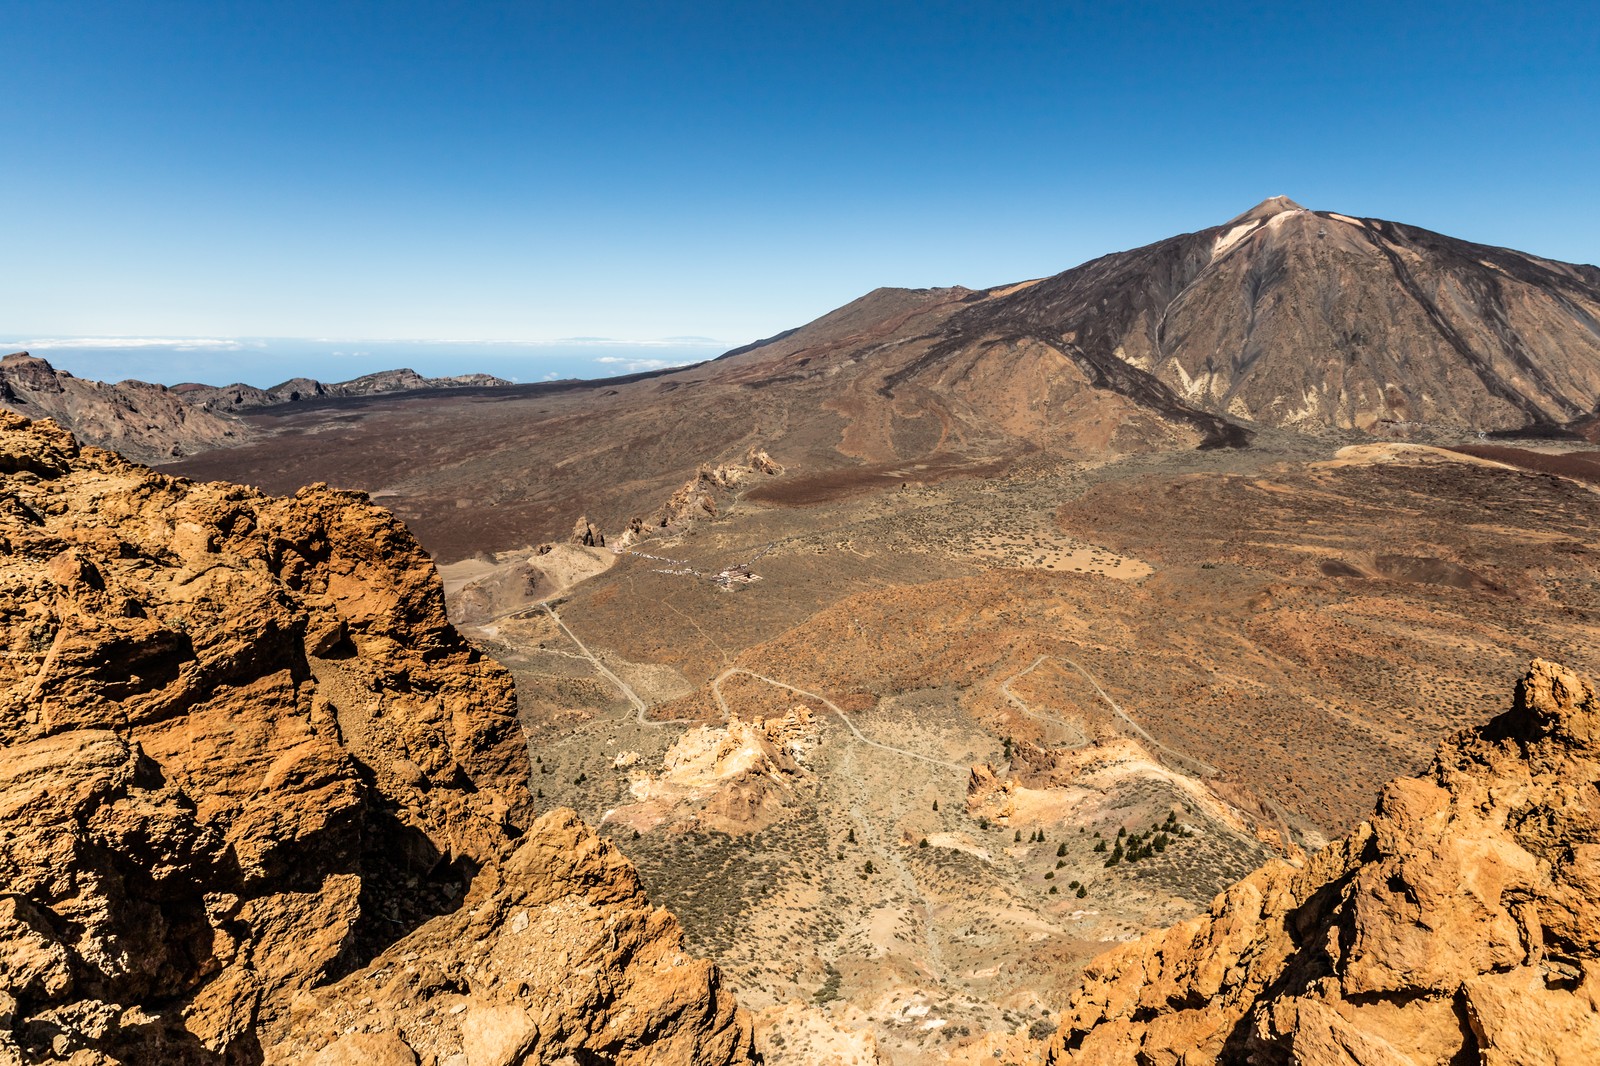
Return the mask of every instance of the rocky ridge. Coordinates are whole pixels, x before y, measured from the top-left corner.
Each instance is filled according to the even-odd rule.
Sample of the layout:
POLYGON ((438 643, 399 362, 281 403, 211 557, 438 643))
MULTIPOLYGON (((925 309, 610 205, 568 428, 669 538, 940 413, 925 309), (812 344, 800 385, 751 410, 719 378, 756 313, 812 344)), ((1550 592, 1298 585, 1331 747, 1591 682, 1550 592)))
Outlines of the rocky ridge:
POLYGON ((201 451, 241 444, 256 435, 242 423, 193 407, 164 386, 132 380, 111 384, 79 378, 23 351, 0 358, 0 407, 31 418, 50 418, 97 445, 112 448, 132 458, 150 462, 168 461, 201 451))
POLYGON ((1600 1060, 1600 700, 1589 681, 1562 667, 1536 659, 1518 684, 1510 711, 1441 746, 1430 774, 1389 784, 1371 820, 1311 857, 1269 863, 1216 898, 1208 914, 1114 950, 1091 964, 1044 1059, 1051 1066, 1127 1063, 1295 1062, 1370 1066, 1452 1062, 1580 1064, 1600 1060))
POLYGON ((313 486, 289 499, 158 475, 44 423, 0 413, 0 604, 7 643, 0 690, 0 1061, 224 1063, 339 1062, 520 1063, 580 1055, 584 1061, 737 1063, 750 1059, 748 1026, 709 964, 685 957, 675 919, 649 906, 628 863, 567 811, 531 818, 528 755, 509 675, 466 644, 447 622, 436 572, 401 524, 360 495, 313 486))
POLYGON ((183 383, 172 387, 171 392, 187 402, 209 411, 234 412, 316 400, 346 398, 438 389, 496 387, 511 384, 504 379, 481 373, 428 378, 407 367, 373 373, 342 382, 326 383, 311 378, 297 377, 266 389, 241 383, 224 386, 214 386, 197 383, 183 383))
MULTIPOLYGON (((770 477, 780 476, 785 470, 763 448, 752 444, 741 462, 702 463, 695 474, 669 496, 667 500, 647 516, 631 518, 624 530, 613 539, 613 546, 621 550, 664 531, 679 532, 700 520, 717 517, 721 507, 726 506, 732 490, 746 484, 758 474, 770 477)), ((588 526, 587 516, 580 518, 573 535, 574 542, 589 544, 597 535, 602 546, 606 539, 588 526)))
POLYGON ((0 358, 0 407, 31 418, 48 417, 76 434, 83 442, 112 449, 138 461, 160 463, 211 450, 236 446, 254 438, 257 433, 230 413, 321 399, 355 398, 417 391, 505 386, 510 382, 483 373, 429 379, 409 369, 389 370, 334 384, 299 377, 266 389, 240 384, 219 387, 192 383, 169 387, 130 379, 113 384, 79 378, 23 351, 0 358))

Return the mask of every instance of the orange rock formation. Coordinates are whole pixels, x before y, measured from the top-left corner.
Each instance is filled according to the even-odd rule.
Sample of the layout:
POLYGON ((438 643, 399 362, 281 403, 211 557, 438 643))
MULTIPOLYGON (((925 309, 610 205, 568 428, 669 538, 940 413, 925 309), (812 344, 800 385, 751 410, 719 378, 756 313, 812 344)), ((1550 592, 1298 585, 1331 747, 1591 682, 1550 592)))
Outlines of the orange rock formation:
POLYGON ((1373 817, 1342 840, 1297 864, 1273 861, 1217 897, 1208 914, 1110 952, 1091 965, 1045 1058, 1051 1066, 1140 1063, 1288 1062, 1398 1066, 1417 1063, 1576 1064, 1600 1061, 1600 702, 1588 681, 1557 665, 1536 659, 1517 687, 1512 708, 1483 727, 1442 745, 1430 774, 1388 785, 1373 817))
POLYGON ((437 572, 400 523, 360 495, 314 486, 289 499, 163 476, 77 441, 51 424, 0 413, 0 601, 6 645, 0 687, 0 1061, 219 1063, 323 1061, 517 1063, 585 1053, 620 1062, 748 1062, 750 1030, 709 964, 685 958, 675 919, 649 906, 628 863, 566 811, 531 820, 526 749, 509 674, 467 645, 447 622, 437 572))

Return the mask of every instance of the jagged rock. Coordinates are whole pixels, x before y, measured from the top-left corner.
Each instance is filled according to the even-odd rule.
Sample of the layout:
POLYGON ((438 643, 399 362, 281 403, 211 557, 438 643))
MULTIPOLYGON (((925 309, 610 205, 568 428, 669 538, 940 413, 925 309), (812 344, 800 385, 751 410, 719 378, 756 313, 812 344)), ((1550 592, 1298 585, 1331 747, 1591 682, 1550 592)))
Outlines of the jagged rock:
POLYGON ((746 466, 760 473, 773 476, 781 475, 784 471, 783 467, 770 457, 766 451, 758 447, 752 446, 745 460, 746 466))
MULTIPOLYGON (((806 772, 804 761, 819 740, 811 711, 803 705, 796 705, 780 718, 745 720, 733 712, 725 726, 700 726, 687 730, 663 755, 661 772, 633 778, 628 789, 635 802, 612 811, 607 819, 643 830, 684 815, 696 823, 731 833, 752 832, 770 823, 787 799, 792 783, 806 772)), ((637 756, 625 763, 619 755, 616 766, 633 765, 637 756)))
POLYGON ((406 1045, 427 1061, 447 1062, 461 1053, 472 1066, 554 1062, 569 1054, 602 1057, 578 1059, 626 1064, 732 1063, 749 1061, 750 1031, 711 963, 686 957, 676 919, 648 903, 631 864, 567 810, 556 810, 537 820, 526 842, 502 865, 478 875, 463 908, 430 922, 394 945, 361 972, 297 998, 279 1044, 268 1046, 268 1061, 296 1063, 326 1051, 335 1034, 358 1030, 404 1034, 406 1045))
POLYGON ((1216 898, 1208 914, 1112 951, 1090 965, 1045 1059, 1050 1064, 1277 1062, 1388 1064, 1461 1062, 1578 1064, 1600 1061, 1600 706, 1590 682, 1555 664, 1536 659, 1519 683, 1511 709, 1482 728, 1443 744, 1430 774, 1388 785, 1370 822, 1306 860, 1271 862, 1216 898))
POLYGON ((575 524, 571 538, 572 543, 586 547, 603 547, 605 543, 604 534, 590 524, 586 516, 581 516, 575 524))
POLYGON ((647 518, 633 517, 616 543, 618 547, 625 549, 660 530, 682 529, 699 520, 718 517, 721 512, 719 500, 757 473, 775 477, 783 472, 783 467, 777 463, 762 449, 752 445, 743 461, 738 463, 702 464, 694 475, 670 495, 668 499, 647 518))
MULTIPOLYGON (((742 1062, 748 1029, 706 964, 664 983, 642 960, 682 949, 670 917, 651 917, 622 859, 566 854, 588 831, 560 817, 529 825, 528 758, 509 675, 466 644, 446 621, 438 574, 402 525, 361 495, 313 485, 292 499, 163 476, 76 441, 56 426, 0 412, 0 605, 6 654, 0 661, 0 1008, 0 1060, 204 1064, 260 1061, 261 1049, 336 1034, 305 1003, 312 985, 354 973, 406 934, 445 961, 415 956, 422 971, 437 972, 469 942, 426 929, 470 919, 474 936, 494 937, 495 907, 459 914, 460 901, 540 898, 539 906, 613 923, 643 923, 661 944, 636 936, 628 955, 597 956, 610 967, 575 978, 501 949, 495 959, 549 1040, 710 1049, 696 1062, 742 1062), (570 1035, 565 1003, 622 986, 632 989, 629 1015, 613 1016, 607 1032, 570 1035)), ((404 1060, 400 1048, 355 1041, 337 1055, 404 1060)))

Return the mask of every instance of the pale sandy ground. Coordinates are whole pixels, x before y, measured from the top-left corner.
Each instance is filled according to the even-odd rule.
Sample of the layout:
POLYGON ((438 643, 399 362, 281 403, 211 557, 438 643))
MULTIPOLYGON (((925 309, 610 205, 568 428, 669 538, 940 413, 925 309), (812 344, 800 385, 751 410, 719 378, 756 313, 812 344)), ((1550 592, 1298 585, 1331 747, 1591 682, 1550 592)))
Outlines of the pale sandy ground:
POLYGON ((1095 574, 1126 580, 1136 580, 1154 572, 1150 565, 1138 559, 1119 555, 1107 549, 1076 541, 1060 541, 1039 545, 1034 539, 994 534, 975 538, 969 550, 973 557, 1015 567, 1095 574))
POLYGON ((451 595, 472 582, 487 577, 523 561, 532 561, 552 585, 562 591, 609 568, 616 560, 616 554, 605 549, 559 544, 542 556, 533 548, 497 553, 491 559, 471 558, 437 566, 446 596, 451 595))
POLYGON ((1455 463, 1510 470, 1515 468, 1507 464, 1431 446, 1398 442, 1384 442, 1348 446, 1338 449, 1333 459, 1307 464, 1312 469, 1327 469, 1343 467, 1392 463, 1455 463))

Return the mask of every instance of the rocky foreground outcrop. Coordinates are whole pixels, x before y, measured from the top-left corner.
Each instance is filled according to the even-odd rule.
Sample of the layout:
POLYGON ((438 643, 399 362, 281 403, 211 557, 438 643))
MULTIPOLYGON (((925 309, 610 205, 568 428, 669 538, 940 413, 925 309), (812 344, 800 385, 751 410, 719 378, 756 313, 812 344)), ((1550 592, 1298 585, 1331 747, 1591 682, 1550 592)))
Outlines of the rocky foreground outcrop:
POLYGON ((1590 682, 1559 666, 1536 659, 1517 687, 1512 708, 1483 727, 1444 744, 1429 775, 1388 785, 1371 820, 1302 863, 1272 862, 1217 897, 1208 914, 1115 950, 1092 963, 1045 1058, 1051 1066, 1105 1064, 1299 1063, 1398 1066, 1427 1063, 1580 1064, 1600 1062, 1600 703, 1590 682))
POLYGON ((401 524, 360 495, 314 486, 289 499, 163 476, 77 441, 54 425, 0 413, 0 604, 6 653, 0 665, 0 1062, 144 1063, 417 1062, 470 1066, 542 1061, 732 1063, 750 1060, 749 1028, 708 963, 685 958, 675 919, 650 907, 629 864, 567 811, 531 817, 527 754, 509 674, 465 644, 447 622, 437 573, 401 524))

